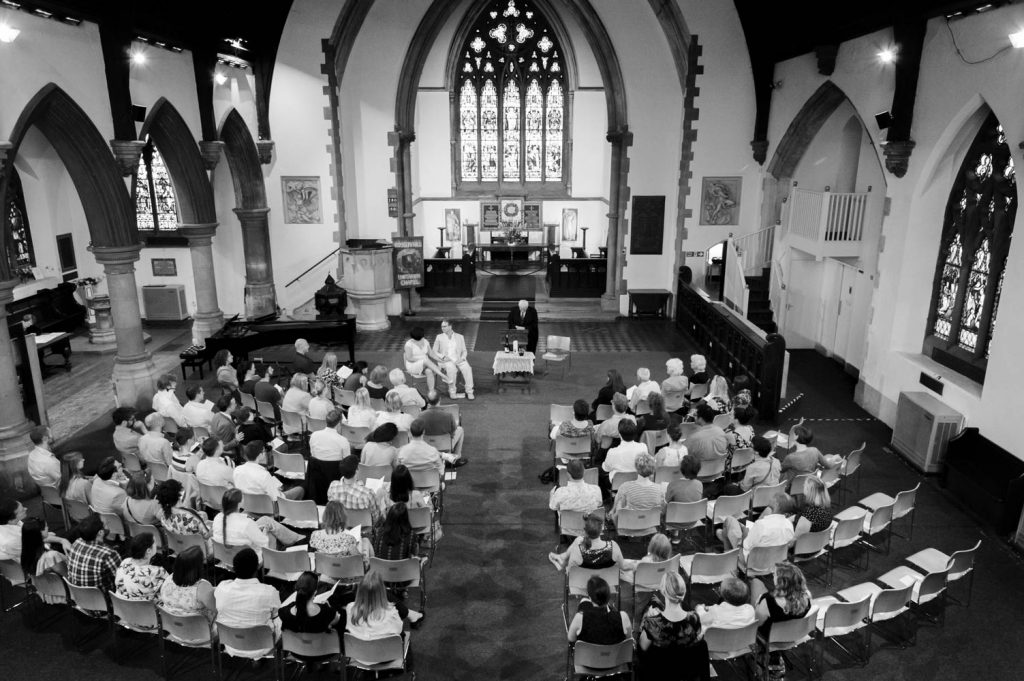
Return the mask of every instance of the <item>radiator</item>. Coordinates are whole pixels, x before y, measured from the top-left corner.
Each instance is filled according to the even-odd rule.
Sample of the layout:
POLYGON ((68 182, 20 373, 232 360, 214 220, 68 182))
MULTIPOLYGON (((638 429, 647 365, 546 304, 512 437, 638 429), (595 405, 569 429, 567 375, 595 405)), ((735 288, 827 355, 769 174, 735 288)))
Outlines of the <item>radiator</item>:
POLYGON ((142 287, 143 296, 144 316, 148 321, 180 321, 188 318, 188 313, 184 286, 180 284, 173 285, 148 285, 142 287))

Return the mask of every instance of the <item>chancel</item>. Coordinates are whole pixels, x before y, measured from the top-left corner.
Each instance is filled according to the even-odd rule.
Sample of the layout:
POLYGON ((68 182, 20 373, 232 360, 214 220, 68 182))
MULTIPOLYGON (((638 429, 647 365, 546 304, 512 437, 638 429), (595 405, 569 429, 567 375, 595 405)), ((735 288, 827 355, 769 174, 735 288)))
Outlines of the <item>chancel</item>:
POLYGON ((5 680, 198 675, 392 672, 425 679, 533 679, 631 674, 640 679, 756 678, 1018 678, 1019 609, 1024 600, 1024 451, 1019 442, 1024 251, 1013 241, 1024 125, 1020 101, 1024 3, 963 1, 821 3, 725 0, 317 0, 98 3, 81 0, 0 1, 0 674, 5 680))

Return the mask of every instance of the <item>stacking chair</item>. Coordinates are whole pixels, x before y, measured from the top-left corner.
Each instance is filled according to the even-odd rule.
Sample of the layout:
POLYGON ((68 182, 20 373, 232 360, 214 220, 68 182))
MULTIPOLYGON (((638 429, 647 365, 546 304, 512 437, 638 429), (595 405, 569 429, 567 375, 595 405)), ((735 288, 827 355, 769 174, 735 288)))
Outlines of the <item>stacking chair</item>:
POLYGON ((444 504, 444 487, 442 483, 441 477, 436 468, 423 468, 409 469, 413 480, 414 488, 423 492, 432 493, 437 493, 437 507, 439 512, 443 514, 444 504))
POLYGON ((246 407, 253 411, 258 413, 258 409, 255 398, 252 394, 241 392, 240 391, 241 405, 246 407))
MULTIPOLYGON (((767 669, 770 653, 794 650, 805 643, 811 642, 816 628, 817 618, 817 609, 813 604, 808 613, 802 618, 777 622, 773 623, 767 640, 762 640, 764 644, 762 660, 763 667, 767 669)), ((809 651, 808 658, 808 678, 813 678, 814 654, 809 651)))
POLYGON ((349 442, 352 450, 361 450, 365 444, 366 438, 370 432, 370 427, 354 427, 343 423, 339 425, 339 431, 349 442))
POLYGON ((218 511, 222 511, 222 498, 227 489, 226 487, 213 486, 202 483, 198 483, 202 502, 208 507, 218 511))
POLYGON ((266 577, 288 582, 295 582, 300 574, 311 569, 309 554, 306 550, 281 551, 264 548, 262 552, 264 573, 266 577))
POLYGON ((736 548, 724 553, 699 553, 682 556, 680 560, 680 568, 689 574, 691 585, 708 585, 713 586, 719 584, 727 577, 735 576, 737 572, 740 549, 736 548))
MULTIPOLYGON (((164 678, 169 680, 172 676, 172 669, 168 662, 167 648, 166 644, 171 643, 187 649, 206 648, 210 650, 212 666, 215 674, 219 675, 217 648, 217 638, 212 621, 201 615, 180 616, 170 613, 158 605, 157 609, 160 626, 159 633, 160 655, 164 678)), ((174 672, 182 670, 180 665, 174 672)))
POLYGON ((609 645, 601 645, 578 641, 574 644, 569 645, 567 677, 568 681, 574 681, 580 676, 588 678, 598 678, 616 676, 624 674, 633 674, 634 643, 632 638, 628 638, 617 644, 609 645))
MULTIPOLYGON (((829 555, 828 567, 827 586, 831 586, 836 562, 836 552, 841 549, 856 545, 859 542, 863 525, 863 516, 854 515, 849 517, 842 518, 836 517, 836 523, 832 529, 832 537, 829 543, 825 547, 829 555)), ((865 562, 865 567, 859 569, 866 569, 867 565, 865 562)))
POLYGON ((267 625, 261 625, 253 627, 234 627, 217 622, 218 646, 218 665, 221 671, 219 677, 223 678, 223 654, 234 655, 225 649, 229 647, 241 653, 247 658, 255 657, 260 651, 271 651, 261 657, 274 657, 274 678, 280 680, 282 663, 280 642, 276 641, 273 629, 267 625))
POLYGON ((613 410, 611 404, 602 404, 597 406, 595 413, 595 422, 601 422, 609 419, 613 414, 613 410))
POLYGON ((771 546, 759 546, 752 548, 746 558, 744 571, 747 578, 756 577, 761 577, 773 574, 776 563, 787 561, 790 543, 771 546))
POLYGON ((914 515, 916 504, 916 497, 921 483, 918 483, 913 489, 901 491, 894 497, 878 492, 856 502, 861 506, 873 511, 887 505, 893 505, 892 520, 893 525, 899 519, 909 516, 909 529, 908 534, 905 538, 909 540, 912 538, 914 515))
POLYGON ((752 448, 739 448, 734 451, 732 461, 732 473, 741 473, 755 460, 756 454, 752 448))
POLYGON ((434 447, 440 452, 444 452, 451 453, 453 450, 453 439, 451 434, 445 433, 446 434, 432 435, 428 435, 424 434, 423 439, 426 443, 434 447))
MULTIPOLYGON (((893 622, 902 615, 909 612, 909 605, 913 592, 913 585, 907 585, 899 588, 885 589, 872 582, 865 582, 837 592, 838 596, 847 602, 853 602, 866 597, 871 600, 871 613, 869 618, 868 645, 869 653, 871 648, 870 630, 873 629, 887 638, 883 623, 893 622)), ((914 632, 912 631, 896 638, 896 644, 901 648, 905 648, 915 640, 914 632)))
MULTIPOLYGON (((432 509, 425 506, 423 507, 409 507, 408 512, 410 525, 414 533, 429 538, 428 562, 432 563, 434 554, 435 542, 434 526, 432 509)), ((421 555, 423 545, 421 542, 421 555)))
POLYGON ((644 431, 641 436, 644 444, 646 445, 651 456, 654 456, 658 448, 669 444, 669 440, 666 429, 651 431, 644 431))
POLYGON ((818 651, 818 664, 819 676, 824 670, 824 655, 827 642, 831 641, 858 664, 862 667, 866 666, 870 657, 870 633, 867 629, 871 607, 871 597, 867 595, 853 601, 843 601, 831 596, 814 599, 814 603, 818 610, 816 629, 819 640, 818 651), (842 644, 839 639, 848 637, 860 633, 860 654, 842 644))
POLYGON ((551 363, 561 364, 563 369, 562 376, 564 377, 566 364, 571 368, 571 338, 563 336, 547 335, 546 350, 541 356, 545 363, 545 372, 549 371, 551 363))
POLYGON ((10 584, 11 588, 20 588, 24 590, 24 597, 20 600, 8 607, 3 594, 4 590, 3 582, 0 582, 0 609, 4 612, 9 612, 19 607, 28 601, 30 596, 30 583, 19 562, 15 560, 7 559, 0 561, 0 577, 10 584))
POLYGON ((268 494, 255 494, 243 493, 241 505, 241 509, 249 514, 258 515, 264 515, 274 517, 277 515, 276 503, 268 494))
POLYGON ((272 403, 255 400, 257 412, 260 418, 274 429, 281 429, 282 423, 278 418, 276 407, 272 403))
POLYGON ((796 564, 805 563, 824 557, 827 561, 823 577, 827 580, 828 572, 827 562, 828 554, 827 548, 832 536, 831 528, 826 528, 820 531, 805 533, 797 536, 792 548, 791 562, 796 564))
POLYGON ((339 582, 353 586, 361 580, 364 574, 364 565, 362 555, 348 555, 344 556, 317 552, 314 556, 314 569, 320 574, 322 581, 339 582))
MULTIPOLYGON (((585 484, 598 484, 599 476, 599 469, 595 467, 585 469, 583 480, 585 484)), ((559 468, 558 481, 558 486, 567 486, 569 479, 569 475, 567 469, 563 468, 559 468)))
POLYGON ((557 464, 559 459, 566 461, 574 458, 578 459, 589 460, 591 456, 592 439, 588 436, 572 437, 565 437, 558 435, 554 442, 554 458, 553 465, 557 464))
POLYGON ((666 573, 673 572, 678 573, 680 555, 675 555, 665 561, 655 562, 640 562, 635 572, 632 588, 633 619, 636 620, 638 608, 637 593, 648 593, 658 591, 663 577, 666 573))
POLYGON ((128 533, 132 538, 140 534, 149 534, 153 536, 155 541, 155 545, 158 550, 163 548, 166 544, 161 529, 153 525, 136 523, 128 520, 127 525, 128 533))
POLYGON ((298 453, 294 453, 284 452, 274 449, 272 453, 274 466, 277 470, 277 475, 290 479, 295 479, 300 480, 305 478, 306 472, 306 463, 302 455, 298 453))
POLYGON ((906 586, 912 586, 910 605, 918 617, 927 619, 934 624, 944 625, 945 607, 945 597, 950 569, 947 567, 935 572, 924 574, 919 573, 905 566, 899 566, 877 578, 878 582, 890 588, 898 588, 906 586), (929 617, 925 611, 925 606, 935 605, 939 612, 933 617, 929 617))
POLYGON ((662 508, 646 510, 621 509, 616 519, 616 532, 619 537, 643 537, 652 535, 658 532, 661 524, 662 508))
POLYGON ((738 495, 726 496, 720 496, 716 501, 707 503, 707 534, 706 538, 709 542, 711 533, 715 526, 722 523, 725 517, 731 516, 739 518, 743 518, 748 513, 753 495, 751 490, 738 495))
POLYGON ((80 501, 71 499, 64 497, 62 501, 65 510, 66 516, 72 526, 89 516, 92 512, 88 504, 80 501))
POLYGON ((611 475, 611 491, 616 494, 619 489, 625 482, 638 480, 638 475, 636 471, 631 471, 629 472, 616 472, 611 475))
POLYGON ((319 514, 315 500, 291 500, 282 496, 277 500, 278 511, 284 524, 297 529, 319 529, 320 521, 319 514))
POLYGON ((394 635, 379 639, 369 640, 360 639, 348 633, 343 634, 344 645, 345 665, 359 670, 373 672, 375 676, 382 671, 388 671, 399 670, 403 672, 407 671, 407 663, 411 637, 408 632, 401 636, 394 635))
POLYGON ((706 382, 702 384, 691 384, 689 394, 689 398, 692 402, 703 398, 708 394, 709 386, 706 382))
POLYGON ((107 537, 116 537, 123 540, 128 539, 128 534, 121 516, 115 513, 99 512, 92 510, 98 514, 107 532, 107 537))
POLYGON ((108 595, 110 599, 114 623, 118 626, 113 628, 113 636, 118 663, 121 663, 122 655, 117 642, 117 630, 124 629, 132 632, 150 635, 158 635, 159 627, 158 614, 153 602, 144 600, 133 600, 125 598, 112 591, 108 595))
POLYGON ((44 520, 46 520, 46 512, 49 508, 60 512, 61 522, 65 529, 70 529, 70 524, 64 509, 64 505, 59 492, 58 488, 50 486, 39 486, 43 506, 44 520))
MULTIPOLYGON (((894 507, 894 503, 890 503, 876 509, 865 518, 861 535, 860 543, 874 551, 881 551, 881 546, 872 543, 868 540, 883 532, 887 533, 884 552, 888 555, 891 545, 891 526, 894 507)), ((870 553, 868 553, 868 563, 870 558, 870 553)))
MULTIPOLYGON (((703 635, 708 647, 709 657, 712 662, 712 667, 715 661, 726 661, 731 664, 733 660, 756 654, 756 644, 758 623, 754 622, 744 627, 732 629, 714 627, 704 628, 703 635)), ((748 678, 752 676, 748 663, 748 678)))
POLYGON ((113 625, 110 602, 106 592, 97 587, 80 587, 73 585, 65 579, 65 585, 72 607, 81 614, 92 620, 97 625, 94 631, 85 636, 77 636, 75 642, 76 646, 80 651, 87 641, 102 635, 107 632, 113 637, 113 625))
POLYGON ((169 477, 169 468, 167 464, 162 462, 149 462, 148 465, 153 481, 157 483, 166 481, 169 477))
POLYGON ((322 430, 326 428, 326 419, 317 419, 307 416, 306 420, 307 426, 307 431, 310 433, 316 432, 322 430))
POLYGON ((714 416, 713 425, 723 429, 730 425, 734 420, 733 414, 729 413, 725 413, 714 416))
POLYGON ((215 567, 225 570, 229 572, 233 572, 233 562, 235 555, 247 547, 243 545, 235 546, 228 546, 215 540, 212 542, 214 559, 216 560, 215 567))
POLYGON ((681 538, 683 534, 690 530, 703 527, 706 518, 707 508, 707 499, 702 499, 694 502, 670 502, 666 505, 665 516, 665 527, 676 531, 681 538))
POLYGON ((420 612, 426 614, 427 590, 426 574, 418 557, 412 557, 402 560, 386 560, 372 556, 369 560, 369 570, 379 572, 386 585, 406 586, 420 589, 420 612))
POLYGON ((306 430, 306 426, 303 414, 296 412, 292 412, 282 409, 280 410, 282 426, 282 431, 286 437, 290 438, 294 436, 304 438, 306 430))
POLYGON ((703 460, 697 478, 703 482, 710 482, 723 476, 725 470, 726 456, 721 456, 711 460, 703 460))
MULTIPOLYGON (((847 485, 847 481, 859 472, 861 465, 862 457, 866 447, 866 441, 858 448, 852 451, 843 461, 840 467, 840 504, 843 492, 847 485)), ((857 492, 859 495, 860 489, 860 475, 858 474, 856 479, 857 485, 857 492)))
POLYGON ((355 509, 345 508, 346 522, 346 528, 349 529, 357 527, 368 529, 373 527, 371 511, 368 509, 355 509))
POLYGON ((383 478, 386 481, 390 481, 392 476, 393 468, 389 465, 370 465, 359 463, 357 469, 356 476, 356 480, 363 481, 372 478, 379 479, 383 478))
POLYGON ((297 662, 299 668, 292 679, 296 678, 305 670, 306 664, 303 660, 307 658, 328 658, 332 661, 341 658, 341 643, 337 632, 333 631, 326 633, 299 633, 283 630, 281 646, 283 654, 292 654, 287 658, 297 662))
POLYGON ((802 474, 796 476, 791 480, 788 491, 791 496, 805 496, 806 482, 810 477, 817 477, 813 474, 802 474))
MULTIPOLYGON (((68 602, 68 592, 66 584, 61 576, 51 572, 46 572, 31 578, 33 592, 42 603, 53 605, 66 605, 68 602)), ((63 615, 63 611, 57 614, 58 617, 63 615)))
POLYGON ((126 452, 121 452, 123 467, 124 470, 128 472, 136 472, 142 470, 141 462, 138 454, 134 452, 126 452))
POLYGON ((192 546, 197 546, 203 551, 204 557, 207 553, 206 541, 200 534, 181 534, 170 531, 166 531, 166 536, 167 545, 175 554, 179 554, 186 549, 192 546))
POLYGON ((587 582, 593 576, 598 576, 605 580, 616 599, 616 607, 621 611, 621 593, 619 587, 619 566, 612 566, 607 568, 595 569, 584 568, 580 566, 570 566, 566 572, 564 587, 564 605, 568 613, 568 603, 570 596, 577 596, 581 597, 587 595, 587 582))
POLYGON ((774 485, 762 485, 752 488, 753 494, 751 505, 755 509, 763 508, 771 504, 773 499, 776 494, 785 492, 787 483, 781 482, 774 485))
MULTIPOLYGON (((976 555, 981 544, 981 539, 972 548, 958 551, 948 556, 934 548, 925 549, 909 556, 906 561, 928 573, 933 573, 948 568, 948 582, 955 582, 969 576, 966 601, 962 605, 969 606, 973 588, 974 566, 976 555)), ((955 602, 960 603, 951 597, 949 598, 955 602)))

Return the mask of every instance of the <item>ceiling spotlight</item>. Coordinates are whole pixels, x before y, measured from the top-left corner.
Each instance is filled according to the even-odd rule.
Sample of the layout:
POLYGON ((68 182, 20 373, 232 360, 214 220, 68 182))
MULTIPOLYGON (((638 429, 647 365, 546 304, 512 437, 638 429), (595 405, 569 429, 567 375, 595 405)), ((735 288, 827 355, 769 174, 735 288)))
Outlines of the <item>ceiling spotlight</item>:
POLYGON ((878 53, 878 58, 881 62, 886 64, 894 62, 896 58, 896 51, 891 48, 885 48, 878 53))
POLYGON ((12 27, 4 23, 0 23, 0 42, 7 43, 13 42, 17 38, 20 33, 20 30, 12 27))
POLYGON ((225 84, 228 80, 226 76, 220 71, 216 71, 214 75, 214 80, 216 84, 221 85, 225 84))
POLYGON ((138 65, 144 65, 147 60, 146 56, 143 52, 139 51, 134 51, 131 55, 131 60, 133 64, 138 65))
POLYGON ((1009 37, 1011 44, 1014 48, 1024 48, 1024 30, 1022 30, 1011 34, 1010 33, 1009 37))

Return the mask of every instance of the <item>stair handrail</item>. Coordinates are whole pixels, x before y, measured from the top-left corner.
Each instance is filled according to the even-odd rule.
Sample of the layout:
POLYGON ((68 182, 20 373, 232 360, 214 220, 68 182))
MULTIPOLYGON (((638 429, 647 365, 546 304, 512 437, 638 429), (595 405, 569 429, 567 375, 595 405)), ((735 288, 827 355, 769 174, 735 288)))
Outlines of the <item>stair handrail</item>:
POLYGON ((339 246, 304 271, 285 285, 286 288, 297 282, 323 263, 330 258, 338 253, 341 247, 339 246))
POLYGON ((733 239, 734 245, 739 255, 743 257, 744 267, 744 274, 751 275, 759 275, 763 269, 770 266, 775 232, 775 226, 770 226, 764 229, 733 239))
POLYGON ((724 252, 722 282, 722 300, 729 307, 737 312, 742 317, 746 319, 749 301, 749 288, 745 276, 745 268, 743 258, 737 251, 734 240, 731 236, 726 239, 724 252))

